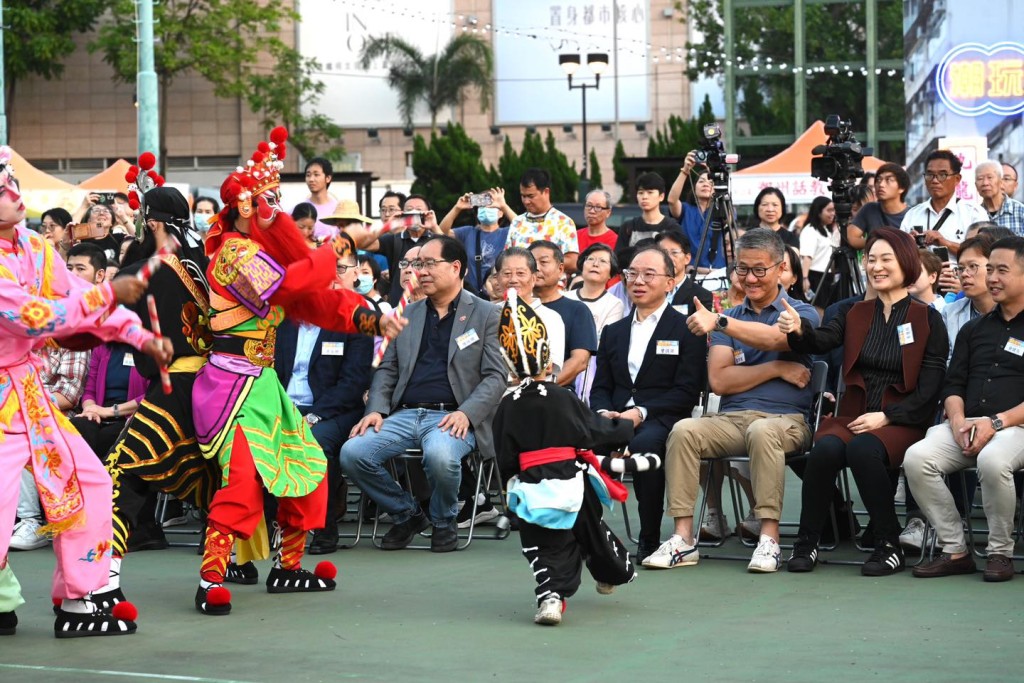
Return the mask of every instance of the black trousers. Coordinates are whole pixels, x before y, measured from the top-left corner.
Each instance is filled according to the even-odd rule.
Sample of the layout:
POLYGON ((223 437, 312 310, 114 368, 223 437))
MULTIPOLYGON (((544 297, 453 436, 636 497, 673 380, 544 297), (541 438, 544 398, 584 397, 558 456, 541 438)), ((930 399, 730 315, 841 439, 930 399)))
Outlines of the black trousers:
MULTIPOLYGON (((637 502, 639 521, 639 540, 648 545, 658 546, 662 539, 661 526, 664 515, 665 487, 666 488, 664 468, 633 473, 633 487, 637 502)), ((640 424, 628 446, 630 454, 654 453, 664 458, 666 442, 670 429, 659 422, 645 421, 640 424)))
POLYGON ((113 446, 117 441, 127 422, 127 418, 112 418, 98 423, 83 417, 79 416, 71 419, 71 423, 81 435, 99 459, 102 461, 113 446))
POLYGON ((901 526, 897 517, 893 498, 896 470, 890 466, 886 448, 878 438, 870 434, 857 435, 846 445, 836 436, 826 436, 815 444, 809 454, 803 476, 800 533, 816 543, 819 539, 832 503, 835 480, 842 468, 849 467, 871 520, 875 538, 897 544, 901 526))
POLYGON ((616 585, 628 583, 635 577, 635 568, 624 546, 602 519, 601 502, 589 482, 584 481, 584 500, 572 529, 550 529, 519 520, 519 530, 523 553, 532 568, 537 585, 535 591, 538 604, 551 594, 557 594, 564 599, 575 594, 580 585, 583 562, 596 581, 616 585))

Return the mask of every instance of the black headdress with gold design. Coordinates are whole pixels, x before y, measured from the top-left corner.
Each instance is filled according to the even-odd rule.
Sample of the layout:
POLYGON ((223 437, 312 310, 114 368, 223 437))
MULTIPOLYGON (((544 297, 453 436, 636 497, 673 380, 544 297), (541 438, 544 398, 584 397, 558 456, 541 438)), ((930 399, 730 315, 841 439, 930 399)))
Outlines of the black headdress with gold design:
POLYGON ((539 375, 548 367, 550 360, 550 351, 546 326, 534 310, 525 302, 519 299, 515 289, 508 289, 506 301, 501 313, 499 335, 499 340, 503 356, 511 371, 521 379, 539 375))

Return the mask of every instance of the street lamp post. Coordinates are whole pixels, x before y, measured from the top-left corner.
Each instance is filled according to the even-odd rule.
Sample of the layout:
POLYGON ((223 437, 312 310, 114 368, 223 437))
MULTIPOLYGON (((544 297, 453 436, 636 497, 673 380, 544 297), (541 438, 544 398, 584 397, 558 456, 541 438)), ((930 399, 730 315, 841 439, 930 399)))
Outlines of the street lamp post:
POLYGON ((577 89, 581 90, 582 100, 582 144, 583 148, 582 163, 582 170, 580 178, 579 202, 584 202, 589 187, 588 182, 588 161, 589 151, 587 145, 587 89, 599 89, 601 74, 608 68, 609 60, 607 53, 589 53, 586 55, 587 61, 587 66, 595 77, 594 83, 573 83, 573 77, 581 65, 581 54, 563 54, 559 56, 559 63, 567 76, 569 90, 577 89))

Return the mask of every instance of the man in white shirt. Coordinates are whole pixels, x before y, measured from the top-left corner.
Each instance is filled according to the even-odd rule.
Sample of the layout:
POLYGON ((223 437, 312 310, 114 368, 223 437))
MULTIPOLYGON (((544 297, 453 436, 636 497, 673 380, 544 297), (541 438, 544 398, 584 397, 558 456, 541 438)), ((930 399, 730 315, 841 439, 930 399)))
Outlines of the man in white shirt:
POLYGON ((926 245, 946 247, 953 256, 959 252, 959 245, 966 238, 967 230, 973 223, 988 220, 987 214, 981 206, 960 200, 955 197, 956 189, 960 181, 962 164, 959 158, 949 150, 936 150, 929 154, 926 160, 925 183, 930 199, 909 209, 902 222, 902 229, 907 232, 915 232, 924 235, 924 241, 926 245))

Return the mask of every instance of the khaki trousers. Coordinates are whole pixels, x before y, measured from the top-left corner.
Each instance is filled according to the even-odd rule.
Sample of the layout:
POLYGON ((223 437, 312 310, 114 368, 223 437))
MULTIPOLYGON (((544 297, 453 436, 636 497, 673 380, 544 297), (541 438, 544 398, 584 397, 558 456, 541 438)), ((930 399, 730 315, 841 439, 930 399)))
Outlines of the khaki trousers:
POLYGON ((803 451, 810 445, 811 432, 802 415, 796 414, 779 415, 756 411, 735 412, 682 420, 675 424, 667 440, 665 467, 668 514, 675 518, 693 516, 699 486, 701 460, 732 456, 749 455, 755 503, 754 514, 757 519, 780 520, 783 503, 786 455, 803 451))

